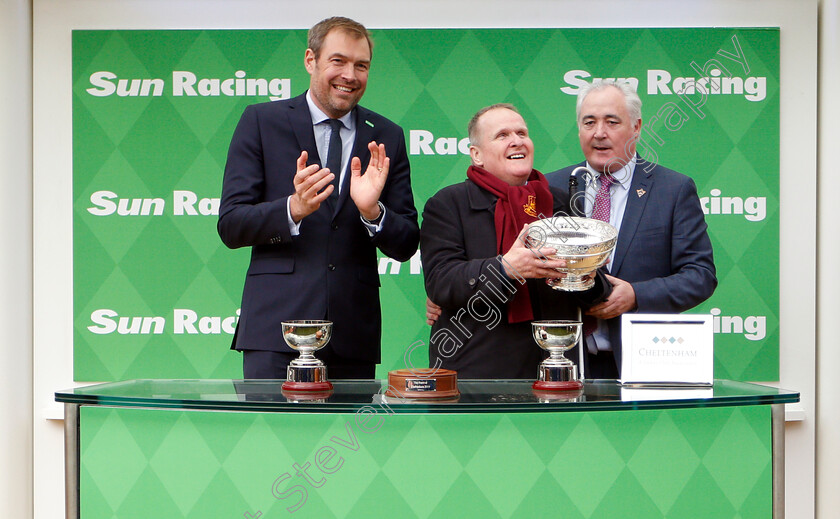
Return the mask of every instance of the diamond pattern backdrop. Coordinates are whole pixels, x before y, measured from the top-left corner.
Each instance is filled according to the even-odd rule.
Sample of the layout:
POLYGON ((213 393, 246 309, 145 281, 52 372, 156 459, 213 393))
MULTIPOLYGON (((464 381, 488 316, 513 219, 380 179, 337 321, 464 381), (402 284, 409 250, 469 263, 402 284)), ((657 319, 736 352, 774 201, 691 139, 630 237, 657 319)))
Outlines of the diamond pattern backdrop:
POLYGON ((770 517, 772 506, 770 406, 638 411, 498 414, 381 415, 381 428, 367 432, 358 427, 352 414, 238 413, 81 407, 81 518, 147 517, 187 518, 284 517, 295 507, 294 517, 332 518, 397 517, 531 518, 543 516, 578 518, 654 518, 677 517, 744 518, 770 517))
MULTIPOLYGON (((779 114, 779 29, 642 29, 378 30, 369 86, 363 103, 404 126, 409 143, 415 200, 420 213, 426 200, 440 188, 464 179, 469 157, 457 151, 457 142, 465 138, 468 119, 480 107, 502 101, 516 104, 528 122, 536 148, 536 167, 545 173, 582 160, 574 120, 575 89, 583 78, 636 78, 646 126, 641 149, 661 163, 693 177, 706 207, 720 284, 714 297, 694 311, 715 314, 715 377, 739 380, 778 380, 779 114), (694 110, 676 94, 696 73, 690 63, 702 67, 712 58, 728 69, 734 80, 713 88, 704 105, 694 110)), ((74 210, 74 378, 79 381, 106 381, 130 378, 240 378, 241 358, 228 350, 247 265, 248 250, 228 251, 216 235, 214 205, 219 195, 227 147, 234 127, 245 105, 270 100, 267 95, 224 95, 225 85, 256 78, 281 79, 281 98, 305 91, 309 80, 301 64, 307 34, 301 30, 218 31, 73 31, 74 210), (187 78, 193 92, 176 78, 187 78)), ((428 342, 421 271, 417 260, 409 265, 380 265, 384 319, 383 361, 377 374, 403 367, 406 348, 420 340, 428 342)), ((413 351, 414 365, 425 365, 427 349, 413 351)))

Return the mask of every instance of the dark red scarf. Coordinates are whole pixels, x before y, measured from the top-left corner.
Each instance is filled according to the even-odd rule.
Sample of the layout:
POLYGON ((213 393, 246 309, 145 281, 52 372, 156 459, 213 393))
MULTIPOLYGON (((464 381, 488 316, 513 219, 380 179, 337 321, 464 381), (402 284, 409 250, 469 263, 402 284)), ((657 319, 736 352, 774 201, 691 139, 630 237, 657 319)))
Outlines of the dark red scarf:
MULTIPOLYGON (((478 166, 470 166, 466 176, 480 187, 497 196, 494 219, 497 241, 497 252, 502 256, 510 249, 518 238, 524 225, 552 215, 553 207, 553 197, 549 189, 549 185, 543 174, 533 169, 525 186, 512 186, 478 166)), ((508 322, 513 323, 534 320, 527 284, 521 284, 508 307, 508 322)), ((511 277, 519 277, 514 272, 511 277)))

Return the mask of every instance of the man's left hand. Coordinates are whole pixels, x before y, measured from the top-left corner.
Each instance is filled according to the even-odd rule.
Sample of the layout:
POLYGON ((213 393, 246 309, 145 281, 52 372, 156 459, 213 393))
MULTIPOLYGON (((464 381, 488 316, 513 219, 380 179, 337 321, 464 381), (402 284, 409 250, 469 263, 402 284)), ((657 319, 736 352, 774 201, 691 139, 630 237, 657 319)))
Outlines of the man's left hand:
POLYGON ((611 319, 636 308, 636 301, 635 292, 631 284, 623 280, 605 274, 606 279, 611 283, 613 287, 612 292, 607 300, 592 307, 585 314, 601 319, 611 319))
POLYGON ((361 160, 357 157, 353 157, 351 163, 351 172, 350 195, 362 216, 368 220, 375 220, 380 214, 378 202, 386 181, 389 169, 390 161, 385 152, 385 146, 372 141, 368 145, 371 157, 364 175, 361 174, 361 160))

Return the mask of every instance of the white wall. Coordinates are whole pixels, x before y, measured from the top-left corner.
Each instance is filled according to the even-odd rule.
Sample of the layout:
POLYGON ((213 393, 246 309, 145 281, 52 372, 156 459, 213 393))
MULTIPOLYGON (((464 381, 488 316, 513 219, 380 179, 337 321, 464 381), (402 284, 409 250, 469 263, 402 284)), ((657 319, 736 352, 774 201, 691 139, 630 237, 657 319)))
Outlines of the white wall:
MULTIPOLYGON (((34 223, 35 371, 34 383, 35 519, 61 518, 63 488, 61 426, 60 411, 52 401, 54 391, 72 386, 71 155, 71 109, 70 30, 77 29, 256 28, 307 28, 320 19, 335 14, 351 16, 371 27, 581 27, 781 26, 781 316, 781 387, 802 392, 802 402, 793 413, 803 419, 787 424, 787 517, 797 518, 814 517, 814 463, 816 419, 815 347, 816 331, 816 214, 808 205, 817 188, 817 148, 817 2, 725 0, 662 1, 580 0, 459 1, 455 0, 425 0, 311 1, 304 6, 298 1, 260 0, 122 0, 34 0, 34 186, 36 194, 34 223)), ((835 393, 821 402, 834 404, 823 411, 821 424, 834 419, 834 436, 821 435, 821 453, 830 453, 834 462, 821 466, 821 485, 837 484, 837 476, 828 470, 840 464, 837 448, 838 399, 836 350, 832 356, 834 368, 819 380, 835 393)), ((834 58, 824 69, 837 68, 837 0, 823 0, 822 9, 834 13, 831 24, 834 58)), ((830 298, 836 291, 822 290, 820 294, 825 309, 838 305, 830 298)), ((824 254, 820 256, 824 282, 831 258, 824 254)), ((822 140, 826 153, 838 143, 836 128, 833 141, 822 140)), ((824 490, 820 498, 837 500, 838 491, 824 490)), ((825 330, 821 335, 823 345, 837 345, 825 330)), ((831 236, 836 253, 837 236, 823 229, 824 236, 831 236)), ((823 159, 823 173, 834 165, 823 159)))
POLYGON ((840 291, 840 279, 836 273, 840 258, 840 241, 838 237, 837 195, 840 191, 840 173, 838 169, 838 144, 840 140, 840 126, 836 123, 840 112, 838 89, 840 82, 840 0, 822 0, 820 7, 819 99, 818 158, 819 177, 817 187, 818 219, 819 223, 817 269, 818 286, 817 341, 817 389, 818 393, 816 469, 817 487, 817 518, 837 517, 840 509, 840 418, 840 336, 837 325, 837 315, 840 310, 837 295, 840 291))
POLYGON ((32 510, 32 225, 32 160, 31 72, 32 64, 31 41, 31 9, 29 0, 0 0, 0 69, 4 72, 0 84, 0 223, 0 248, 0 326, 4 343, 0 345, 0 517, 31 518, 32 510))

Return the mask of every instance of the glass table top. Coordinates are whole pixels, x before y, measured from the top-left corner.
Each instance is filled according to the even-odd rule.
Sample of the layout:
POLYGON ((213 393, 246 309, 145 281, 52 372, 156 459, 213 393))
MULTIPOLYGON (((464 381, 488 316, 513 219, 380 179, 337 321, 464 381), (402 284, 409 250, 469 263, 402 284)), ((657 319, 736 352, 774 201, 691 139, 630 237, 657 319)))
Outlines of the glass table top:
POLYGON ((89 405, 131 407, 277 412, 353 413, 367 406, 386 406, 394 413, 443 413, 545 412, 651 409, 780 404, 798 402, 800 393, 751 383, 717 380, 711 388, 624 388, 616 380, 586 380, 582 390, 549 393, 532 391, 530 380, 458 380, 460 396, 454 399, 442 401, 397 398, 386 396, 386 381, 372 380, 333 381, 334 389, 329 393, 292 393, 281 390, 282 380, 159 380, 145 379, 100 384, 56 392, 56 400, 63 403, 89 405))

